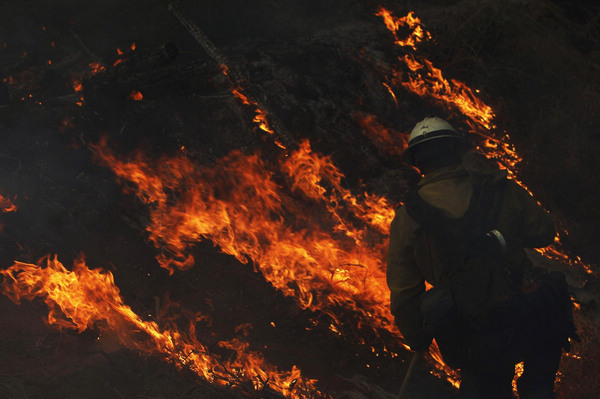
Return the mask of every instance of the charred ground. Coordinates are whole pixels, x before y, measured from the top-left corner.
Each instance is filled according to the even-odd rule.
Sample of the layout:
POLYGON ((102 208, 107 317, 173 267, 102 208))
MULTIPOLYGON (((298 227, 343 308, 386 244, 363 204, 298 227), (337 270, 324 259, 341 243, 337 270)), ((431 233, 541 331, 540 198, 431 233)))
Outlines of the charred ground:
MULTIPOLYGON (((128 304, 163 323, 176 322, 184 309, 172 307, 157 312, 168 296, 189 311, 199 310, 212 317, 199 324, 210 344, 239 333, 238 325, 253 324, 246 332, 253 347, 284 369, 296 363, 309 377, 320 379, 323 391, 339 397, 345 391, 363 392, 364 397, 382 397, 397 390, 409 355, 396 359, 373 355, 384 344, 381 338, 351 327, 340 336, 318 321, 326 316, 302 310, 263 280, 261 275, 203 241, 193 252, 202 262, 193 269, 170 276, 155 263, 156 251, 144 235, 148 212, 134 196, 123 192, 110 170, 98 164, 88 146, 105 134, 124 155, 140 147, 152 155, 175 154, 184 146, 187 157, 208 165, 235 149, 263 152, 266 163, 278 150, 271 138, 252 126, 252 112, 231 95, 231 83, 161 2, 139 1, 82 4, 64 0, 47 4, 14 1, 2 6, 0 74, 11 95, 8 107, 0 109, 0 194, 16 196, 17 212, 1 214, 0 259, 3 268, 16 260, 30 262, 53 252, 66 264, 83 252, 89 265, 110 269, 128 304), (164 52, 166 42, 178 48, 177 58, 150 66, 131 62, 111 67, 118 58, 116 48, 126 51, 133 61, 164 52), (108 69, 91 77, 89 71, 91 62, 101 62, 108 69), (132 89, 144 92, 143 102, 128 99, 132 89), (82 81, 83 92, 73 92, 73 79, 82 81), (364 375, 365 384, 347 381, 355 375, 364 375)), ((597 202, 600 136, 598 74, 600 55, 598 6, 560 2, 421 1, 382 4, 400 16, 412 8, 436 38, 421 50, 447 75, 478 88, 497 113, 498 131, 507 130, 524 159, 520 174, 539 199, 572 233, 564 239, 570 251, 597 265, 600 211, 597 202)), ((381 84, 380 66, 392 64, 399 54, 387 30, 373 14, 379 4, 368 1, 258 1, 250 7, 243 1, 183 2, 183 8, 248 80, 250 90, 269 107, 296 140, 308 137, 316 151, 330 155, 344 173, 349 189, 368 189, 399 202, 416 175, 395 156, 381 150, 363 134, 359 115, 374 114, 384 126, 406 133, 425 114, 435 113, 461 121, 455 111, 396 89, 396 102, 381 84)), ((268 392, 252 393, 247 386, 232 390, 212 386, 156 358, 142 358, 90 333, 55 332, 41 323, 46 311, 42 303, 16 305, 2 297, 1 389, 11 398, 132 397, 228 397, 274 395, 268 392)), ((563 398, 594 396, 599 387, 581 383, 600 369, 597 338, 588 338, 589 356, 578 362, 571 361, 560 392, 563 398)), ((452 389, 422 367, 415 381, 417 397, 452 397, 452 389)), ((587 320, 597 313, 597 277, 591 275, 580 289, 587 320)), ((595 325, 585 322, 584 331, 593 336, 595 325)))

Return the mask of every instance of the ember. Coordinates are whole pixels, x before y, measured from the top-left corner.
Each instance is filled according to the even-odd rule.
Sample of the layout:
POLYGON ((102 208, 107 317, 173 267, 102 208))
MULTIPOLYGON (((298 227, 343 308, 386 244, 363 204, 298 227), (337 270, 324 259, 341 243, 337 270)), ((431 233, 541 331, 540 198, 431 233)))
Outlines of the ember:
POLYGON ((14 204, 14 200, 16 200, 16 195, 13 200, 11 200, 5 197, 0 194, 0 210, 3 212, 14 212, 17 210, 17 206, 14 204))
POLYGON ((143 95, 140 91, 134 90, 129 94, 128 98, 135 101, 140 101, 143 99, 143 95))

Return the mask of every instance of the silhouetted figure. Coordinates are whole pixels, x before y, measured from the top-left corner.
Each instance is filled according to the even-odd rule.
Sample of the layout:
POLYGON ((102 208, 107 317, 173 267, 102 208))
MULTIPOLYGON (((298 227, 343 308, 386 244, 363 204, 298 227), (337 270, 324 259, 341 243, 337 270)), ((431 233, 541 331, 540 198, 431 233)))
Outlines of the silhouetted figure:
POLYGON ((552 219, 525 190, 507 177, 505 170, 484 173, 467 171, 462 165, 463 156, 469 150, 468 137, 455 129, 445 120, 433 116, 420 121, 411 133, 405 156, 423 175, 417 190, 409 194, 403 206, 398 209, 391 225, 387 272, 388 285, 391 292, 391 309, 397 325, 411 348, 416 351, 426 350, 435 337, 445 362, 450 366, 461 370, 461 396, 467 398, 512 398, 512 383, 516 363, 524 360, 524 373, 518 381, 518 390, 521 398, 554 398, 554 383, 563 347, 569 349, 569 337, 577 338, 572 318, 570 298, 563 273, 549 273, 533 267, 523 248, 537 248, 551 245, 556 234, 552 219), (425 280, 434 288, 426 291, 425 280))

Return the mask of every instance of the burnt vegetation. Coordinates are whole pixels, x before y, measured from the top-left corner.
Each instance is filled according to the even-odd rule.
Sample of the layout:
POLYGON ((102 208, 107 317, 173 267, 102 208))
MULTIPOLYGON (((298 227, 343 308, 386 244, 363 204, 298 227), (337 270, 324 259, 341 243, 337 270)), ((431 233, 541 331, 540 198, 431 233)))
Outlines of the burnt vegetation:
MULTIPOLYGON (((397 204, 417 178, 415 171, 365 133, 364 116, 375 115, 379 125, 404 136, 423 115, 437 114, 466 129, 465 118, 456 109, 395 86, 392 94, 382 83, 403 54, 380 19, 373 15, 381 4, 399 17, 413 10, 434 37, 417 50, 450 77, 480 90, 479 96, 495 110, 496 133, 508 132, 521 157, 519 176, 569 234, 561 237, 566 252, 590 265, 592 273, 548 261, 549 266, 569 271, 569 281, 581 310, 575 313, 583 342, 575 345, 577 356, 563 356, 558 398, 596 397, 599 393, 600 348, 598 323, 600 242, 598 192, 600 185, 600 73, 600 8, 593 2, 532 0, 495 2, 477 1, 254 1, 223 0, 183 1, 180 9, 202 29, 236 71, 228 77, 168 9, 169 2, 143 1, 81 3, 65 0, 46 3, 13 0, 2 6, 0 25, 0 194, 14 199, 18 211, 0 214, 0 268, 8 268, 14 260, 33 263, 46 254, 57 254, 65 266, 85 252, 86 264, 111 271, 126 303, 145 319, 156 321, 160 327, 184 324, 198 312, 207 316, 197 321, 196 331, 206 345, 223 359, 236 356, 217 343, 241 335, 270 362, 286 370, 297 364, 305 377, 317 379, 319 392, 290 387, 305 397, 389 398, 397 393, 410 356, 387 330, 364 327, 365 315, 342 307, 334 310, 343 323, 333 323, 329 313, 301 309, 293 298, 284 295, 251 266, 224 254, 207 239, 191 248, 196 266, 170 275, 155 259, 159 252, 148 237, 149 206, 136 197, 131 183, 118 181, 112 171, 100 163, 91 145, 104 137, 120 155, 143 151, 148 157, 183 156, 208 169, 236 149, 246 154, 260 153, 266 168, 275 168, 283 153, 275 142, 284 140, 291 149, 308 138, 314 151, 329 156, 344 175, 343 185, 353 192, 370 192, 397 204), (255 107, 245 105, 231 93, 238 85, 277 120, 274 136, 261 131, 254 122, 255 107)), ((2 295, 0 333, 0 396, 10 398, 281 398, 269 381, 245 378, 233 371, 226 384, 211 384, 171 360, 144 356, 122 347, 115 338, 91 329, 81 334, 44 325, 47 309, 41 301, 16 305, 2 295)), ((421 364, 412 384, 413 397, 455 397, 449 382, 430 374, 431 365, 421 364)), ((291 226, 306 213, 321 211, 311 200, 291 189, 285 194, 298 202, 288 210, 291 226)), ((276 170, 272 179, 283 186, 288 177, 276 170)), ((180 192, 168 192, 169 200, 176 203, 180 192)), ((373 232, 365 239, 380 240, 381 233, 373 232)))

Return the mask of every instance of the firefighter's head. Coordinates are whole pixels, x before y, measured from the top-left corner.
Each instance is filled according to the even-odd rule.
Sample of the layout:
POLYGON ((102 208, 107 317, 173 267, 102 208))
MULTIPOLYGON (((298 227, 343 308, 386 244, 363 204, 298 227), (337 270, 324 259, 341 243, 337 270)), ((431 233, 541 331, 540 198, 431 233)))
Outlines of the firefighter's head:
POLYGON ((408 146, 404 154, 406 160, 411 164, 415 166, 424 174, 443 167, 457 165, 461 163, 464 155, 467 151, 469 147, 468 141, 466 135, 456 130, 446 121, 438 117, 427 117, 416 124, 411 133, 409 139, 408 146))

